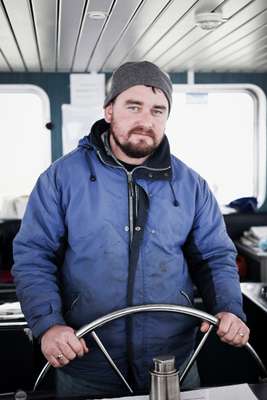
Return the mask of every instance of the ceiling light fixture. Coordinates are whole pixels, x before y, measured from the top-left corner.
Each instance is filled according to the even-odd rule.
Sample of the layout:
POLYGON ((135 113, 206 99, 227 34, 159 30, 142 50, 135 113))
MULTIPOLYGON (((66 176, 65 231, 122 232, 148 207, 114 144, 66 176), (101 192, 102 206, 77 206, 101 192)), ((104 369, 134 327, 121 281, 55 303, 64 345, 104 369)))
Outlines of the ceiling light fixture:
POLYGON ((206 30, 213 30, 217 28, 219 26, 227 20, 223 18, 222 12, 200 12, 195 14, 195 22, 201 29, 206 30))
POLYGON ((108 13, 106 13, 102 11, 90 11, 89 13, 88 11, 88 16, 92 19, 98 20, 105 19, 107 14, 108 13))

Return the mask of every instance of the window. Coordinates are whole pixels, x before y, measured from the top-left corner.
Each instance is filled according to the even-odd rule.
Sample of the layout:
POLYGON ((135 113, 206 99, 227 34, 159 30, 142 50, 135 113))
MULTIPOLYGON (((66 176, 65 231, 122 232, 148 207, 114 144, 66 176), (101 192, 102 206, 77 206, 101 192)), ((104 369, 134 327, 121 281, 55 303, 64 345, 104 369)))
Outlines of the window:
POLYGON ((172 153, 179 158, 205 178, 218 201, 220 205, 225 205, 237 198, 255 196, 258 200, 258 205, 262 204, 265 198, 265 188, 266 182, 265 173, 266 169, 265 150, 266 120, 266 100, 263 91, 255 85, 199 85, 174 85, 173 105, 167 125, 166 133, 170 142, 172 153))
POLYGON ((31 85, 0 85, 0 166, 1 171, 0 178, 0 219, 20 218, 22 216, 25 203, 38 177, 51 163, 51 144, 50 131, 45 128, 45 124, 50 121, 50 113, 48 96, 41 88, 31 85))

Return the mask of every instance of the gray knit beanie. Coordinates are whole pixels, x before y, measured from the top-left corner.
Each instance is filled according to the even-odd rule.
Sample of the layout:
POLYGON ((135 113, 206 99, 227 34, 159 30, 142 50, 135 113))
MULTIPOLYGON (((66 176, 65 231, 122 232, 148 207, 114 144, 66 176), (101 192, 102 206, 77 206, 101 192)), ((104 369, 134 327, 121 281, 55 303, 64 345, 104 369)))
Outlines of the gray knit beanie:
POLYGON ((166 73, 162 71, 159 67, 152 63, 147 61, 143 61, 141 62, 128 62, 122 65, 115 70, 112 75, 108 83, 107 92, 106 97, 104 103, 104 108, 121 93, 131 87, 138 85, 142 85, 154 87, 162 90, 166 97, 168 101, 169 105, 169 113, 171 108, 172 100, 172 84, 170 79, 166 73))

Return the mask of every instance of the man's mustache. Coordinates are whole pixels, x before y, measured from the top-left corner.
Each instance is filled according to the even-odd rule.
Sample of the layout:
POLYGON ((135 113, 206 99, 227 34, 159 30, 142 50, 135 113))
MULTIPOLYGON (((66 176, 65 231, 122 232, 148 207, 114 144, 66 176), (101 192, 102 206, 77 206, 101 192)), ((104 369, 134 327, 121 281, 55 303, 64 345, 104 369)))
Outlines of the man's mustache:
POLYGON ((145 129, 147 128, 140 126, 136 126, 138 127, 133 128, 128 132, 128 136, 132 136, 130 135, 135 134, 146 136, 152 137, 150 138, 154 139, 155 135, 155 131, 154 133, 153 129, 145 129))

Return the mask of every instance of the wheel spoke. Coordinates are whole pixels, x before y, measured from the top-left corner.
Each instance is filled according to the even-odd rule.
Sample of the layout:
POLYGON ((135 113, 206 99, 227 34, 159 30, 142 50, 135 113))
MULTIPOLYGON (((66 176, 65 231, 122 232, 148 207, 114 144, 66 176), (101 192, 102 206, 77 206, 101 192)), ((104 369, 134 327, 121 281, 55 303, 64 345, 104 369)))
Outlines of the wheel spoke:
POLYGON ((205 333, 196 349, 195 350, 186 366, 183 371, 180 377, 180 383, 182 383, 185 377, 190 369, 192 365, 196 359, 199 353, 207 339, 210 333, 213 328, 213 325, 210 325, 208 331, 205 333))
POLYGON ((95 331, 91 331, 90 333, 92 337, 95 341, 97 345, 104 355, 114 370, 124 383, 127 387, 132 394, 134 392, 120 371, 114 362, 110 355, 106 349, 98 336, 95 331))

